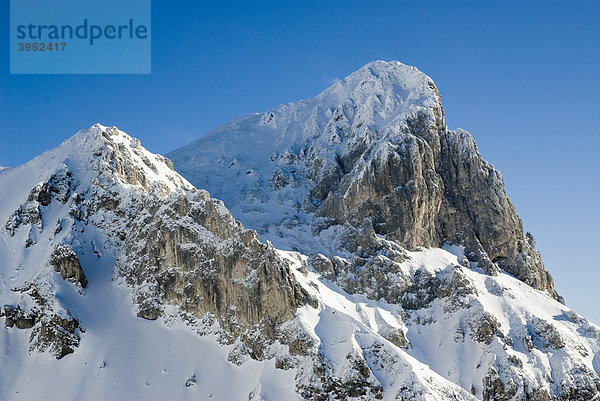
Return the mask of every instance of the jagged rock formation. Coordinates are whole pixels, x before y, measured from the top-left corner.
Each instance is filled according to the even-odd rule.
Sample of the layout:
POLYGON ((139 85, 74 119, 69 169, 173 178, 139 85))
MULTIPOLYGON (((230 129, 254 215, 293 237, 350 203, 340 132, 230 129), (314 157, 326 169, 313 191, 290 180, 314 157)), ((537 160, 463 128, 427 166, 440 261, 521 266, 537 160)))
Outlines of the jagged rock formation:
POLYGON ((87 279, 76 254, 72 247, 68 245, 62 245, 57 247, 52 254, 49 262, 60 275, 64 279, 78 284, 84 289, 87 285, 87 279))
MULTIPOLYGON (((129 234, 125 240, 122 254, 117 263, 116 275, 123 278, 136 289, 134 296, 139 307, 138 316, 153 320, 162 315, 164 304, 180 305, 182 311, 200 319, 208 315, 213 319, 234 339, 242 335, 256 337, 256 326, 265 339, 274 338, 274 333, 280 324, 294 317, 296 309, 305 303, 305 298, 300 287, 293 281, 288 267, 278 256, 272 246, 259 243, 255 233, 242 227, 229 213, 220 201, 210 198, 206 191, 192 191, 165 199, 152 199, 144 203, 142 212, 131 222, 129 234)), ((250 352, 252 356, 262 356, 262 344, 255 343, 250 352)))
MULTIPOLYGON (((532 236, 524 234, 522 224, 506 194, 500 173, 482 159, 470 134, 460 129, 453 131, 447 129, 440 95, 432 80, 416 69, 394 62, 377 61, 367 65, 312 99, 280 106, 264 113, 243 117, 219 128, 169 155, 179 171, 197 186, 224 200, 235 216, 278 246, 312 254, 317 250, 340 256, 354 255, 366 260, 357 262, 364 264, 387 248, 395 256, 398 250, 381 241, 380 237, 411 250, 420 246, 438 247, 447 242, 467 247, 467 257, 492 275, 501 268, 535 288, 546 291, 557 300, 561 298, 554 292, 552 277, 545 269, 532 236), (304 231, 315 237, 304 236, 298 241, 298 235, 304 231), (280 205, 279 214, 273 213, 273 204, 280 205), (242 182, 233 188, 226 183, 242 182)), ((394 263, 394 257, 383 256, 394 263)), ((391 303, 398 299, 385 297, 391 303)))

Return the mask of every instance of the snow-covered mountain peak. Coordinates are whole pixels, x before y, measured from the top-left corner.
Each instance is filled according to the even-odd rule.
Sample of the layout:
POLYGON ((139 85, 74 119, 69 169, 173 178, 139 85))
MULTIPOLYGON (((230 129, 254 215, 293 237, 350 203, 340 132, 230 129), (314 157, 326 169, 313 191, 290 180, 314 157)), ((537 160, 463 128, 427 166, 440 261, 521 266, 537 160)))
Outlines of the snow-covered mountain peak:
MULTIPOLYGON (((225 147, 231 150, 243 149, 245 161, 251 158, 262 159, 269 150, 263 144, 275 144, 275 153, 296 152, 303 147, 315 146, 315 150, 322 149, 340 151, 352 140, 371 137, 375 140, 397 135, 402 122, 411 116, 422 114, 430 115, 440 125, 444 125, 441 99, 433 81, 418 69, 395 61, 387 62, 379 60, 370 63, 329 87, 313 98, 281 105, 265 112, 241 117, 210 132, 203 139, 186 146, 202 153, 208 138, 214 139, 210 151, 225 147), (226 143, 221 142, 222 132, 227 132, 231 140, 226 143), (196 142, 203 145, 195 147, 196 142)), ((199 157, 191 157, 195 161, 201 161, 199 157)), ((171 154, 179 156, 179 150, 171 154)))
POLYGON ((63 159, 63 163, 72 164, 74 168, 78 169, 80 174, 86 176, 92 180, 99 178, 104 180, 108 183, 116 183, 128 187, 133 187, 147 192, 157 191, 165 195, 171 192, 185 191, 191 189, 191 185, 174 171, 172 164, 167 158, 152 153, 142 147, 139 140, 128 135, 116 127, 107 127, 100 124, 96 124, 88 128, 80 131, 53 151, 58 160, 63 159))
POLYGON ((388 62, 379 60, 374 61, 335 83, 314 98, 279 106, 260 115, 255 115, 237 120, 223 127, 225 129, 253 124, 256 118, 260 118, 259 125, 266 128, 286 131, 278 139, 277 143, 284 147, 295 147, 310 143, 319 143, 327 147, 342 145, 352 138, 358 136, 383 136, 398 132, 388 128, 395 126, 409 116, 418 113, 431 113, 432 109, 441 109, 441 99, 433 81, 415 67, 408 66, 396 61, 388 62))
MULTIPOLYGON (((447 129, 440 97, 431 79, 416 69, 397 62, 374 61, 310 99, 286 104, 261 113, 242 117, 220 127, 187 146, 169 154, 177 170, 197 186, 224 200, 233 215, 279 249, 298 251, 306 273, 295 276, 300 283, 311 275, 350 295, 403 308, 406 337, 387 334, 397 345, 408 344, 408 353, 482 400, 542 400, 559 399, 596 400, 600 388, 597 329, 586 322, 572 333, 558 332, 580 320, 563 306, 531 234, 525 232, 515 209, 506 195, 501 174, 482 158, 472 137, 467 131, 447 129), (431 269, 444 254, 439 270, 431 269), (534 305, 543 305, 549 313, 537 309, 534 305), (593 337, 589 346, 575 343, 585 342, 593 337)), ((318 330, 324 356, 330 350, 350 361, 340 344, 364 344, 358 336, 352 340, 330 337, 330 333, 351 333, 348 326, 339 325, 339 311, 334 329, 318 330)), ((424 394, 387 393, 390 399, 429 399, 424 394)), ((324 312, 318 318, 305 318, 323 325, 329 320, 324 312)), ((327 292, 323 287, 312 294, 317 298, 327 292)), ((344 309, 360 312, 360 307, 348 305, 344 309)), ((463 394, 445 399, 466 399, 463 394)), ((381 327, 375 320, 371 327, 381 327)))
MULTIPOLYGON (((198 195, 207 199, 207 194, 201 194, 174 170, 169 159, 152 153, 143 148, 138 140, 113 127, 107 127, 97 124, 80 131, 55 148, 20 166, 0 171, 0 182, 4 190, 0 192, 0 219, 7 239, 21 247, 42 250, 49 255, 57 248, 62 256, 68 255, 70 251, 59 247, 72 244, 79 231, 84 232, 87 225, 94 226, 106 231, 115 240, 113 249, 117 249, 133 215, 131 211, 147 198, 174 199, 188 196, 193 199, 198 195)), ((18 278, 23 286, 31 280, 27 273, 18 278)), ((14 258, 23 256, 15 251, 14 258)))
POLYGON ((490 273, 503 269, 539 289, 547 290, 557 299, 550 276, 545 270, 535 248, 533 237, 526 235, 514 208, 506 196, 501 174, 482 159, 470 134, 463 130, 451 131, 447 129, 440 96, 432 80, 417 69, 398 62, 373 61, 311 99, 282 105, 263 113, 240 118, 220 127, 187 146, 169 154, 179 172, 192 183, 224 201, 235 217, 280 248, 329 255, 360 257, 368 261, 388 246, 381 242, 382 238, 406 249, 415 249, 420 246, 440 247, 445 243, 461 244, 467 248, 470 259, 490 273))
MULTIPOLYGON (((89 224, 105 229, 119 242, 127 228, 130 212, 148 197, 159 198, 202 197, 207 198, 206 194, 201 194, 174 170, 169 159, 152 153, 143 148, 138 140, 113 127, 107 127, 97 124, 81 130, 58 146, 40 155, 26 164, 1 171, 0 176, 2 187, 10 190, 0 191, 0 219, 10 240, 26 248, 39 244, 35 249, 51 249, 73 242, 73 235, 89 224)), ((29 279, 23 275, 24 283, 29 279)))
POLYGON ((404 105, 407 109, 416 106, 433 106, 439 103, 439 96, 433 80, 416 68, 396 61, 387 62, 380 60, 369 63, 345 78, 337 82, 317 96, 320 100, 331 103, 333 107, 350 100, 360 105, 374 96, 379 103, 379 111, 384 111, 394 102, 404 105))
POLYGON ((31 189, 61 175, 76 177, 76 191, 81 192, 95 186, 113 190, 127 189, 139 192, 154 193, 165 196, 172 192, 180 192, 189 190, 193 187, 174 170, 171 161, 163 156, 151 153, 140 145, 140 141, 128 135, 116 127, 106 127, 99 123, 78 132, 58 146, 42 154, 24 165, 2 171, 5 182, 11 182, 12 191, 7 191, 0 196, 0 200, 7 206, 21 200, 31 189))
MULTIPOLYGON (((96 124, 75 134, 61 144, 23 165, 0 172, 0 261, 0 293, 2 297, 0 316, 7 316, 7 327, 14 325, 23 329, 34 328, 29 347, 30 352, 47 351, 59 358, 72 352, 78 345, 83 329, 79 331, 79 320, 74 317, 68 304, 72 301, 79 305, 91 287, 111 278, 111 271, 129 238, 146 228, 148 219, 159 219, 160 235, 165 232, 173 214, 186 217, 192 208, 195 214, 185 225, 203 240, 212 236, 226 236, 244 229, 228 213, 219 200, 209 199, 207 192, 196 189, 174 171, 170 160, 145 150, 138 140, 113 127, 96 124), (196 222, 202 218, 210 219, 212 231, 203 237, 207 229, 196 222), (131 233, 133 225, 139 228, 131 233)), ((141 242, 132 240, 137 246, 141 242)))
POLYGON ((299 175, 309 176, 311 181, 320 181, 325 171, 340 163, 343 170, 354 170, 353 175, 360 175, 364 167, 376 156, 389 152, 388 144, 401 142, 406 135, 420 135, 434 147, 439 147, 439 139, 429 136, 430 131, 422 129, 424 125, 435 126, 438 132, 446 129, 441 98, 432 80, 416 68, 395 61, 387 62, 379 60, 368 64, 334 84, 313 98, 281 105, 265 112, 245 116, 220 126, 189 145, 171 152, 168 156, 176 161, 178 171, 198 187, 218 194, 230 208, 245 199, 264 201, 270 196, 263 193, 265 178, 278 187, 303 185, 295 178, 299 175), (236 181, 250 197, 240 196, 227 189, 232 180, 236 181), (204 172, 216 168, 224 171, 229 177, 224 180, 204 172))

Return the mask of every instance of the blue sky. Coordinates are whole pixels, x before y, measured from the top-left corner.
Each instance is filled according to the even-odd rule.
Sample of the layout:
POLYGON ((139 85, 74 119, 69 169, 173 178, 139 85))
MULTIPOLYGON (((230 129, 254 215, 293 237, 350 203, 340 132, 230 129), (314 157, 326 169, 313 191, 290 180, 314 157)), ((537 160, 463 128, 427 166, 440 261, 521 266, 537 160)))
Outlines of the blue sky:
MULTIPOLYGON (((211 2, 188 1, 170 2, 154 0, 152 6, 152 75, 9 75, 9 29, 1 30, 0 51, 0 165, 15 166, 56 145, 79 130, 96 122, 115 125, 141 140, 152 152, 165 153, 184 145, 213 128, 236 117, 318 94, 336 79, 342 78, 373 59, 396 60, 415 66, 433 78, 442 94, 449 128, 464 128, 473 134, 484 157, 503 173, 509 197, 513 200, 527 230, 534 234, 548 269, 553 273, 559 293, 565 296, 568 306, 600 324, 600 255, 600 95, 600 2, 517 1, 513 2, 448 1, 211 2)), ((8 27, 8 0, 0 4, 4 27, 8 27)), ((107 56, 106 63, 119 62, 107 56)))

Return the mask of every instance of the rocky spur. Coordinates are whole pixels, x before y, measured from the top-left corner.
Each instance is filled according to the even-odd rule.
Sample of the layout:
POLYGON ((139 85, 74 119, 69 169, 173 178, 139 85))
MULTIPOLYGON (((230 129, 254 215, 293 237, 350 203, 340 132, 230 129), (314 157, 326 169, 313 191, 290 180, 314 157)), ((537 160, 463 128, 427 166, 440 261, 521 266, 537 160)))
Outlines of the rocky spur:
POLYGON ((89 44, 93 45, 95 40, 106 39, 138 39, 143 40, 148 38, 149 34, 149 30, 147 26, 143 24, 135 24, 133 19, 129 19, 126 24, 115 24, 97 25, 88 23, 88 19, 84 19, 82 24, 75 26, 71 24, 59 25, 44 25, 31 23, 27 25, 19 25, 16 27, 18 40, 19 39, 54 40, 59 39, 63 40, 70 39, 76 39, 89 40, 89 44))

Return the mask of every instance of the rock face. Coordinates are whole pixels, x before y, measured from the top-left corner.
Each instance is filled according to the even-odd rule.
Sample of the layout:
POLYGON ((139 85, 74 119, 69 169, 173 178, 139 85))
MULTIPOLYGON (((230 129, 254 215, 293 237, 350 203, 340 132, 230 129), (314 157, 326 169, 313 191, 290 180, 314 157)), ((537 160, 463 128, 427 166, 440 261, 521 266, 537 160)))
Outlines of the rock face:
POLYGON ((447 131, 441 136, 442 150, 442 163, 438 171, 444 183, 445 197, 438 222, 443 237, 451 242, 465 245, 469 252, 469 258, 477 262, 486 270, 497 267, 510 273, 534 288, 547 291, 552 297, 563 303, 562 299, 554 290, 552 277, 544 267, 541 256, 536 249, 534 237, 529 233, 524 234, 522 224, 516 213, 514 206, 506 196, 501 174, 482 159, 471 135, 461 129, 453 132, 447 131))
POLYGON ((50 257, 50 263, 63 279, 79 284, 84 289, 87 285, 87 279, 75 252, 70 245, 61 245, 56 248, 50 257))
MULTIPOLYGON (((235 216, 279 247, 298 250, 306 254, 322 253, 348 257, 350 253, 367 261, 383 252, 397 253, 383 239, 409 250, 422 246, 439 247, 446 243, 464 245, 467 249, 467 257, 492 275, 502 268, 534 288, 546 291, 557 300, 561 300, 553 287, 552 277, 545 269, 532 236, 524 233, 522 224, 506 194, 500 173, 482 159, 470 134, 462 130, 450 131, 446 126, 440 95, 432 80, 414 68, 395 62, 376 61, 367 65, 312 99, 280 106, 264 113, 245 117, 227 124, 169 155, 178 170, 194 184, 223 199, 235 216), (241 183, 232 188, 228 182, 241 183), (279 206, 274 214, 273 205, 279 206)), ((384 298, 391 302, 398 301, 393 296, 384 298)))
MULTIPOLYGON (((139 308, 138 316, 153 320, 161 316, 164 304, 180 305, 182 311, 200 319, 208 316, 216 321, 233 338, 244 336, 256 336, 255 330, 259 330, 265 338, 273 338, 277 327, 282 323, 294 317, 296 309, 305 303, 305 295, 293 279, 288 267, 270 245, 261 244, 254 232, 245 229, 227 211, 221 201, 211 199, 206 191, 192 191, 187 194, 174 195, 166 199, 151 199, 144 204, 142 213, 137 215, 125 240, 122 255, 118 260, 116 273, 136 289, 134 296, 139 308)), ((251 351, 252 356, 262 356, 262 350, 257 343, 251 351)))

